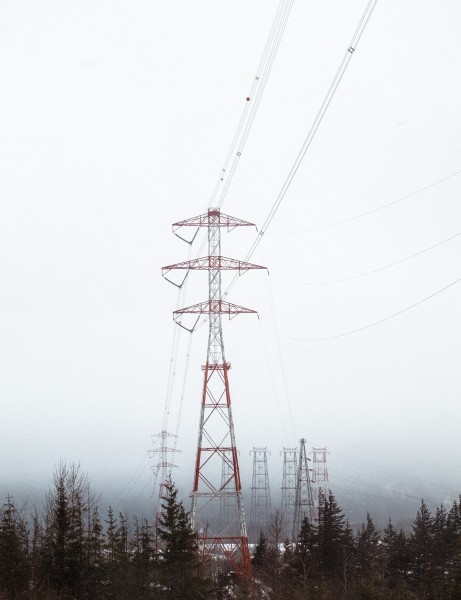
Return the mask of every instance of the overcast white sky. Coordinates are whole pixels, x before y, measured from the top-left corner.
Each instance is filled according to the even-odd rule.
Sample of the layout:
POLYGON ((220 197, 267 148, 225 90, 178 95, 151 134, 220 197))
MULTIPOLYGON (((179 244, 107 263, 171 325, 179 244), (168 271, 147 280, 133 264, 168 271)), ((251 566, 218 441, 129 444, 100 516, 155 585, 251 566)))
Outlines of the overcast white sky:
MULTIPOLYGON (((160 278, 160 266, 187 259, 187 247, 171 234, 171 223, 205 212, 253 79, 278 2, 274 0, 233 1, 3 0, 0 5, 0 190, 1 482, 46 479, 60 458, 81 463, 95 481, 104 474, 124 481, 135 476, 146 490, 150 484, 146 451, 162 425, 173 331, 171 313, 176 307, 176 290, 160 278)), ((334 336, 385 318, 450 284, 461 276, 461 236, 394 267, 343 283, 309 286, 303 284, 348 278, 396 262, 461 232, 461 173, 386 209, 339 225, 307 232, 376 209, 461 170, 461 36, 461 5, 458 0, 380 0, 319 132, 253 261, 268 266, 271 275, 250 271, 233 289, 230 301, 259 310, 260 317, 242 316, 225 326, 237 439, 245 478, 251 475, 248 453, 252 446, 269 446, 275 478, 280 468, 279 450, 305 436, 310 444, 329 447, 332 477, 359 477, 364 464, 447 482, 460 491, 461 283, 399 316, 356 334, 321 342, 290 340, 334 336)), ((258 224, 262 224, 303 141, 366 4, 365 0, 330 0, 322 2, 296 1, 256 120, 223 211, 258 224)), ((180 475, 191 482, 199 412, 202 364, 206 353, 206 327, 195 333, 177 448, 180 475)), ((223 254, 243 259, 254 238, 254 232, 236 231, 223 240, 223 254)), ((187 338, 181 338, 170 429, 175 429, 187 338)), ((206 300, 206 276, 195 272, 186 303, 206 300)))

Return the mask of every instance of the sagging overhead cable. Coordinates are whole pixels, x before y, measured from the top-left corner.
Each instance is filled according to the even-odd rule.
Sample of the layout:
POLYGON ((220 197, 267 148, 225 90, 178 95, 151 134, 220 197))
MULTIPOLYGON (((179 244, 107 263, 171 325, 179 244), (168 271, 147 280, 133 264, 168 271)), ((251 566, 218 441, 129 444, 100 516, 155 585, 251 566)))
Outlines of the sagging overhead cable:
POLYGON ((263 95, 287 24, 290 15, 294 0, 280 0, 264 49, 260 62, 249 93, 245 99, 245 105, 227 156, 210 200, 209 207, 221 207, 223 203, 241 157, 263 95))
MULTIPOLYGON (((297 156, 283 184, 279 193, 266 218, 258 234, 245 259, 247 261, 252 257, 264 234, 269 226, 288 190, 292 181, 298 170, 307 151, 311 144, 333 98, 344 74, 363 34, 378 1, 379 0, 369 0, 349 45, 319 109, 297 156)), ((228 291, 233 285, 236 280, 235 278, 229 286, 228 291)))
POLYGON ((322 337, 304 337, 287 335, 276 332, 280 336, 291 340, 307 342, 311 342, 326 341, 336 339, 358 333, 378 325, 396 317, 430 300, 436 296, 446 291, 461 282, 461 278, 458 278, 442 288, 439 289, 427 296, 410 305, 403 308, 396 312, 378 320, 355 329, 334 335, 322 337))
POLYGON ((413 258, 417 257, 453 240, 461 236, 461 232, 458 232, 450 237, 410 255, 396 261, 389 263, 378 268, 340 279, 319 281, 315 282, 308 282, 290 281, 279 278, 274 278, 286 283, 301 286, 320 286, 336 284, 347 282, 368 276, 369 275, 377 273, 401 264, 413 258))
POLYGON ((394 206, 399 203, 415 197, 415 196, 435 187, 460 174, 461 174, 461 169, 459 169, 418 189, 397 199, 377 207, 355 215, 342 219, 338 221, 332 222, 302 230, 278 232, 271 232, 270 235, 286 235, 305 234, 319 231, 345 224, 352 222, 358 219, 372 215, 389 207, 394 206))

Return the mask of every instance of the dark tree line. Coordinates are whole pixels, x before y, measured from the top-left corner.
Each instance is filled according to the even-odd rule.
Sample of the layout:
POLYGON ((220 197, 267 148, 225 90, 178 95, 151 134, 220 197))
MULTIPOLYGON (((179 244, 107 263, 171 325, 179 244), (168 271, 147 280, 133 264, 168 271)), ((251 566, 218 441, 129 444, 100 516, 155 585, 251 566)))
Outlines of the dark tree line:
POLYGON ((408 536, 403 530, 397 531, 390 520, 382 532, 377 530, 370 515, 355 536, 333 496, 330 492, 327 497, 321 493, 318 518, 315 525, 304 519, 296 544, 286 544, 281 553, 262 532, 253 557, 255 575, 271 589, 270 596, 273 600, 332 599, 457 600, 461 600, 461 503, 456 501, 448 511, 442 504, 432 516, 423 500, 408 536))
POLYGON ((333 495, 321 495, 318 518, 313 525, 305 518, 295 544, 281 543, 282 522, 280 513, 276 511, 266 533, 262 533, 253 553, 254 581, 239 581, 222 572, 213 572, 213 565, 203 563, 198 549, 196 535, 190 528, 189 519, 174 485, 170 482, 159 520, 155 523, 133 517, 129 522, 125 515, 116 513, 110 508, 102 518, 99 498, 92 493, 88 481, 75 466, 61 465, 56 472, 42 511, 29 516, 8 497, 0 510, 0 600, 138 599, 143 600, 233 600, 386 599, 404 600, 410 599, 461 600, 461 504, 456 501, 449 510, 441 505, 432 516, 425 503, 421 503, 410 534, 395 530, 391 520, 382 532, 377 530, 370 515, 357 533, 353 533, 333 495))
POLYGON ((213 586, 200 561, 195 534, 190 528, 188 515, 177 498, 177 491, 173 484, 168 485, 169 494, 158 522, 153 523, 135 516, 129 521, 123 513, 116 515, 110 506, 105 519, 101 517, 99 499, 92 493, 87 479, 81 473, 78 467, 62 464, 55 473, 52 487, 46 497, 44 510, 27 520, 23 511, 17 509, 12 498, 8 497, 0 512, 0 600, 77 600, 92 599, 186 600, 211 598, 213 586))

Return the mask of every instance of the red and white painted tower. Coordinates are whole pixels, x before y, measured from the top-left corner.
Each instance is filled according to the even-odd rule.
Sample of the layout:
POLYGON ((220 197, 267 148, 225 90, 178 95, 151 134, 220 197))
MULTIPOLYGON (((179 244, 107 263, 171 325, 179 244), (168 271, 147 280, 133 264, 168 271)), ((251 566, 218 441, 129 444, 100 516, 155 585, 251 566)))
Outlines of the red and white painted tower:
POLYGON ((209 329, 207 359, 202 368, 204 376, 194 479, 192 493, 191 524, 198 534, 199 543, 205 556, 221 557, 227 560, 232 568, 244 575, 248 575, 251 569, 247 532, 243 508, 241 483, 232 414, 228 372, 231 366, 226 360, 222 328, 222 314, 230 318, 243 313, 256 312, 223 300, 222 283, 222 270, 237 271, 240 275, 251 269, 264 269, 265 267, 221 256, 221 230, 226 227, 228 231, 240 226, 254 226, 254 224, 223 214, 216 208, 209 208, 208 213, 173 224, 173 230, 176 234, 181 227, 206 227, 208 235, 208 256, 164 267, 163 272, 164 277, 172 270, 208 270, 208 284, 209 292, 207 301, 174 312, 174 320, 180 325, 185 314, 197 315, 197 322, 201 315, 208 315, 209 329), (225 504, 231 512, 223 525, 219 517, 219 509, 225 504), (222 478, 222 472, 228 473, 228 477, 222 478))

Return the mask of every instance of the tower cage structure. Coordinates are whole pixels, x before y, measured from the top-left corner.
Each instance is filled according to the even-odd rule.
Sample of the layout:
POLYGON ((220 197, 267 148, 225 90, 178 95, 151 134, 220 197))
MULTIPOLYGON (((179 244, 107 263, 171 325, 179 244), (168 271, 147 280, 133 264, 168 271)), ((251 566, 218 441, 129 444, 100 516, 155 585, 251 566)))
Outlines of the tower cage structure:
POLYGON ((251 497, 250 520, 249 527, 251 533, 258 533, 267 527, 268 517, 271 510, 271 503, 269 479, 267 457, 270 453, 265 446, 262 448, 254 447, 250 452, 253 456, 253 463, 251 497))
POLYGON ((255 311, 223 300, 222 285, 222 271, 235 271, 240 275, 251 269, 266 269, 261 266, 221 256, 221 231, 224 227, 229 231, 241 226, 248 227, 254 224, 224 214, 217 208, 210 208, 207 213, 173 224, 173 232, 183 240, 191 243, 178 232, 185 227, 196 228, 195 236, 199 227, 207 228, 208 248, 207 256, 167 266, 162 269, 165 279, 172 270, 208 270, 208 300, 173 312, 174 321, 184 327, 183 318, 188 314, 195 318, 194 328, 202 315, 208 315, 208 344, 206 361, 202 368, 204 374, 195 469, 191 499, 191 526, 197 531, 199 546, 205 557, 214 560, 214 565, 219 565, 220 561, 226 561, 232 569, 244 576, 249 576, 251 569, 247 530, 243 506, 241 482, 231 405, 231 398, 228 375, 231 365, 226 361, 221 316, 226 315, 230 319, 240 314, 255 314, 255 311), (224 503, 230 512, 225 525, 220 525, 219 510, 224 503))
POLYGON ((282 484, 281 507, 282 530, 284 539, 291 539, 293 531, 294 513, 297 478, 297 448, 284 448, 280 454, 283 455, 283 469, 282 484))
POLYGON ((151 458, 157 456, 159 457, 158 462, 152 466, 156 480, 160 477, 158 499, 156 515, 158 519, 162 510, 162 503, 168 499, 169 495, 169 480, 172 468, 176 468, 177 465, 173 464, 170 459, 170 455, 174 456, 175 453, 180 451, 174 448, 168 446, 168 438, 178 438, 175 434, 170 433, 163 429, 161 432, 151 437, 154 444, 154 448, 148 451, 151 458), (161 441, 159 447, 155 447, 157 439, 161 441))
POLYGON ((313 447, 311 452, 309 453, 312 457, 313 473, 313 478, 314 482, 313 489, 313 494, 315 514, 315 519, 318 519, 318 506, 320 489, 322 489, 326 496, 328 496, 329 492, 328 484, 329 480, 327 464, 327 456, 329 453, 326 447, 318 448, 313 447))
MULTIPOLYGON (((232 519, 236 509, 236 500, 235 496, 231 496, 225 495, 220 498, 219 507, 219 528, 224 529, 227 527, 232 519)), ((222 461, 221 470, 221 487, 225 487, 227 481, 232 478, 232 472, 233 466, 230 452, 226 452, 226 459, 222 461)))
POLYGON ((296 485, 293 525, 292 540, 295 542, 301 529, 302 522, 306 517, 311 525, 315 519, 314 508, 314 502, 311 481, 311 469, 309 469, 309 463, 310 459, 307 456, 305 444, 306 442, 303 437, 300 441, 296 485))

